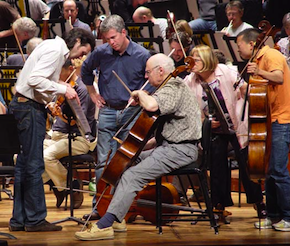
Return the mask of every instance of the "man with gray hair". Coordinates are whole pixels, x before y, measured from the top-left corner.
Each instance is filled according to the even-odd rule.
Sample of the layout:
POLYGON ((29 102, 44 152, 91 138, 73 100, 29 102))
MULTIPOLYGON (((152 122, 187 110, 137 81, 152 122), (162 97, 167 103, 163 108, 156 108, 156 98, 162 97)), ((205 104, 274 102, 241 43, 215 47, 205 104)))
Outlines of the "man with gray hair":
MULTIPOLYGON (((161 117, 167 117, 160 136, 155 136, 158 144, 156 148, 142 152, 140 156, 141 162, 127 169, 122 175, 118 183, 116 190, 106 213, 97 223, 92 225, 90 229, 75 233, 76 238, 83 240, 93 240, 110 239, 114 238, 114 231, 126 231, 126 226, 124 218, 128 211, 137 193, 142 190, 147 183, 176 169, 178 169, 191 163, 197 159, 198 155, 197 143, 201 136, 201 114, 196 97, 184 83, 180 77, 172 78, 153 95, 149 95, 143 90, 132 91, 131 95, 135 102, 149 112, 158 112, 161 117)), ((147 60, 145 75, 151 85, 158 88, 168 77, 174 68, 174 63, 172 59, 163 54, 156 54, 147 60)))
MULTIPOLYGON (((124 82, 131 91, 141 88, 145 81, 144 77, 146 62, 150 56, 149 51, 140 45, 134 42, 126 35, 125 24, 122 18, 117 15, 111 15, 104 20, 100 26, 100 30, 107 43, 98 46, 84 62, 82 68, 82 76, 83 82, 87 85, 88 91, 93 101, 99 109, 98 121, 97 158, 98 169, 96 171, 96 183, 98 183, 105 165, 109 151, 112 150, 108 161, 113 157, 118 147, 118 143, 112 139, 120 127, 124 125, 131 116, 135 114, 137 108, 132 106, 125 109, 125 108, 130 97, 129 93, 113 74, 111 70, 114 70, 124 82), (99 88, 99 93, 97 93, 93 85, 94 77, 94 72, 97 67, 99 74, 98 84, 99 88)), ((134 121, 128 126, 123 128, 117 138, 124 140, 134 121)), ((92 215, 84 215, 84 219, 90 218, 93 219, 99 219, 99 216, 95 210, 92 215)), ((95 203, 95 198, 93 204, 95 203)))
MULTIPOLYGON (((6 30, 2 29, 3 31, 0 31, 0 46, 4 48, 7 44, 7 47, 17 47, 17 45, 16 38, 12 36, 14 35, 13 30, 17 36, 17 40, 18 39, 20 44, 24 41, 29 39, 35 36, 37 28, 37 27, 35 23, 31 18, 25 17, 16 16, 14 21, 13 22, 12 28, 7 28, 6 30)), ((1 12, 1 3, 0 5, 0 14, 1 12)), ((1 22, 0 26, 2 26, 1 22)), ((12 23, 11 21, 10 26, 12 23)))

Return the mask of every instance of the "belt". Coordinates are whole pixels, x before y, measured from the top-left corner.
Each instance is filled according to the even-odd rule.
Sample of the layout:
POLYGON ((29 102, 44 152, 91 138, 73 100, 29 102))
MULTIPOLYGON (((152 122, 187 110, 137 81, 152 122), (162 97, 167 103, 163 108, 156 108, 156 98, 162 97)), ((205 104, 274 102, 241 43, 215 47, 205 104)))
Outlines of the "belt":
POLYGON ((121 110, 125 109, 126 105, 127 107, 127 103, 125 104, 117 105, 113 105, 109 103, 106 102, 105 105, 106 107, 111 108, 117 110, 121 110))
POLYGON ((15 97, 17 97, 17 101, 20 102, 26 102, 30 100, 32 100, 28 98, 17 92, 16 91, 15 97))
POLYGON ((26 102, 30 101, 33 102, 35 108, 42 109, 44 108, 44 104, 42 104, 38 102, 36 102, 36 101, 24 96, 24 95, 21 94, 17 92, 15 93, 15 97, 17 97, 17 101, 20 102, 26 102))
POLYGON ((187 144, 188 143, 196 145, 201 141, 199 140, 184 140, 186 141, 182 141, 177 143, 169 141, 167 141, 168 143, 173 144, 187 144))

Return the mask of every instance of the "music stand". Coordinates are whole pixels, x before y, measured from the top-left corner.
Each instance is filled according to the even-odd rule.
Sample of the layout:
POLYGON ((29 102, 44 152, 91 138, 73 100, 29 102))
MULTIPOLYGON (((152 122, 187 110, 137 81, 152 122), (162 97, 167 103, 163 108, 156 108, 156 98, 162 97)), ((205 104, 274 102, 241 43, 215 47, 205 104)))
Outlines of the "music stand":
MULTIPOLYGON (((0 115, 0 138, 4 141, 0 141, 0 154, 6 155, 7 154, 11 155, 16 154, 20 152, 20 146, 17 128, 17 123, 13 115, 11 114, 3 114, 5 115, 0 115)), ((0 232, 0 235, 3 236, 7 237, 11 239, 17 239, 16 237, 8 233, 6 233, 0 232)))
POLYGON ((74 216, 74 210, 73 191, 73 181, 72 183, 73 175, 73 171, 72 152, 72 140, 74 139, 74 135, 71 130, 71 121, 75 118, 70 108, 68 107, 70 109, 66 110, 65 115, 67 116, 68 126, 68 140, 69 160, 69 165, 68 169, 67 182, 69 182, 69 191, 70 199, 70 216, 66 218, 56 221, 52 222, 52 224, 56 224, 68 221, 74 221, 80 224, 84 224, 86 223, 82 220, 75 217, 74 216))

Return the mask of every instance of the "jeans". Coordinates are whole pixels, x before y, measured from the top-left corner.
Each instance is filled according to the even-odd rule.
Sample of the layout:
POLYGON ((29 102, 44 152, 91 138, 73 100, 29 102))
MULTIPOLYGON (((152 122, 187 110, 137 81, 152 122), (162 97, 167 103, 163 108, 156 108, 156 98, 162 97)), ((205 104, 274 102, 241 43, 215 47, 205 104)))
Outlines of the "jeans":
POLYGON ((46 131, 46 118, 47 114, 44 105, 38 103, 31 100, 17 101, 21 98, 14 97, 9 107, 9 111, 14 115, 18 123, 17 125, 21 149, 18 155, 15 168, 14 190, 13 213, 12 217, 10 220, 10 225, 15 227, 34 226, 44 222, 47 213, 43 183, 42 178, 42 174, 44 170, 43 149, 43 143, 46 131))
POLYGON ((204 20, 204 19, 199 18, 194 20, 193 20, 189 22, 189 25, 193 31, 202 31, 209 30, 216 31, 217 29, 216 21, 215 20, 209 21, 204 20))
MULTIPOLYGON (((118 142, 112 138, 116 133, 120 127, 124 125, 138 109, 138 107, 130 107, 123 111, 114 109, 105 106, 99 110, 99 114, 98 127, 97 150, 97 168, 95 172, 96 180, 96 187, 100 179, 106 163, 109 151, 112 150, 109 157, 108 164, 116 152, 119 146, 118 142)), ((123 140, 126 138, 129 131, 131 129, 138 117, 134 117, 136 118, 116 136, 119 139, 123 140)), ((93 208, 96 202, 96 198, 94 195, 93 202, 93 208)))
POLYGON ((288 162, 288 157, 290 138, 290 124, 280 124, 276 121, 277 122, 272 123, 272 134, 271 151, 270 160, 267 173, 265 182, 266 200, 266 205, 269 218, 276 218, 283 219, 290 222, 290 179, 289 172, 287 168, 288 162))

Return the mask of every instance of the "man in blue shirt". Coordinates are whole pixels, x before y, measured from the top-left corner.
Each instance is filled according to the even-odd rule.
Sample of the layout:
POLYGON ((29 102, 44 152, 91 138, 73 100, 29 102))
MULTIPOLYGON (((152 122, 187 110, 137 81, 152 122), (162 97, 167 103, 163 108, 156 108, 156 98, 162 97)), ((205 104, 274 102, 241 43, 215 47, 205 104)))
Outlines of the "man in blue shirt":
MULTIPOLYGON (((118 143, 112 138, 121 126, 137 111, 137 107, 131 107, 125 108, 130 97, 130 94, 118 80, 112 72, 114 70, 125 83, 131 91, 141 88, 145 81, 145 72, 146 62, 150 55, 146 49, 136 43, 132 42, 126 35, 125 24, 122 18, 117 15, 111 15, 103 21, 100 28, 106 43, 96 48, 86 60, 83 64, 82 69, 82 77, 83 81, 87 86, 90 95, 93 101, 99 109, 97 143, 97 160, 98 168, 96 171, 96 185, 100 178, 110 150, 112 150, 108 163, 115 153, 118 147, 118 143), (97 68, 99 72, 99 78, 98 80, 99 94, 95 89, 93 85, 94 77, 93 71, 97 68)), ((135 122, 133 121, 120 132, 117 138, 124 140, 129 130, 135 122)), ((90 219, 98 219, 99 217, 95 210, 90 219)), ((84 219, 87 219, 89 216, 85 214, 84 219)))

